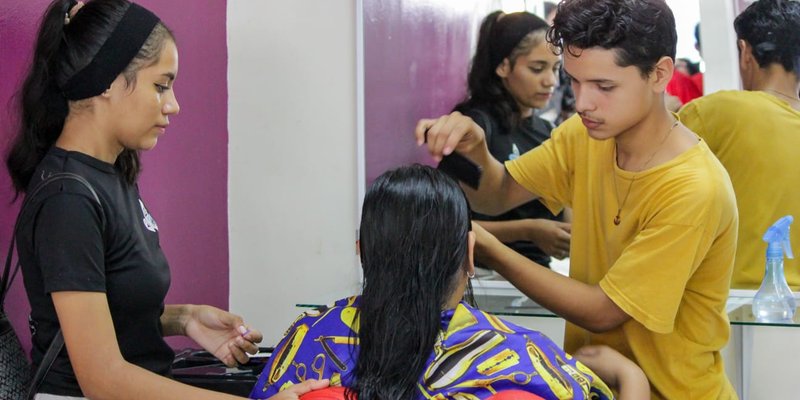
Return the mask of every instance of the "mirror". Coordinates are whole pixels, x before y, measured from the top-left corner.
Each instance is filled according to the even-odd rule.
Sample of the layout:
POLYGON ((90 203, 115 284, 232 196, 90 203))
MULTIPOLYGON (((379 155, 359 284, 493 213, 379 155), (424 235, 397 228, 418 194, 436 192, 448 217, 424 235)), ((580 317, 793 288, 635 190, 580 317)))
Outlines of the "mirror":
MULTIPOLYGON (((359 49, 362 69, 359 78, 362 90, 360 102, 361 136, 360 198, 369 184, 382 172, 399 165, 417 162, 427 164, 433 163, 427 153, 415 146, 412 136, 417 119, 437 116, 447 113, 466 96, 466 78, 477 37, 477 29, 484 16, 499 8, 510 12, 525 10, 544 16, 544 2, 529 0, 461 0, 457 2, 442 0, 401 0, 390 2, 375 0, 362 0, 359 49)), ((706 93, 722 89, 739 88, 738 68, 732 19, 751 2, 742 0, 667 0, 675 16, 678 35, 677 59, 689 71, 696 68, 705 73, 703 85, 706 93), (701 15, 712 16, 700 29, 704 57, 696 49, 695 27, 701 19, 701 15)))

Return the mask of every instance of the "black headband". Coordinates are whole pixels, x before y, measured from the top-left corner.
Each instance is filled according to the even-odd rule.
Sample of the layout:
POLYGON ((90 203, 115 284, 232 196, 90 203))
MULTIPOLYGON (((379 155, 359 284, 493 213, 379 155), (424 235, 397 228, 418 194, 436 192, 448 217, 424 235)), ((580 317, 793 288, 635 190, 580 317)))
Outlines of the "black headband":
POLYGON ((501 16, 495 23, 491 30, 490 36, 489 53, 491 65, 494 69, 507 58, 524 37, 534 31, 548 28, 548 24, 540 18, 528 12, 517 12, 501 16))
POLYGON ((148 10, 132 2, 112 33, 89 64, 73 76, 63 85, 62 90, 67 100, 79 100, 99 95, 109 88, 118 75, 126 68, 140 50, 160 19, 148 10))

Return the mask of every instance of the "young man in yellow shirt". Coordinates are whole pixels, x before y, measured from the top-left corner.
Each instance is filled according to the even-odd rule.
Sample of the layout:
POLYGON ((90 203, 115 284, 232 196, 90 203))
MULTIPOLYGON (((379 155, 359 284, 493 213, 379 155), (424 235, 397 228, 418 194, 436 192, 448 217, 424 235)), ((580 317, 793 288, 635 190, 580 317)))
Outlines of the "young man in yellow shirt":
POLYGON ((561 3, 548 39, 564 55, 563 66, 572 79, 578 115, 564 122, 543 145, 502 166, 488 153, 482 129, 467 117, 457 113, 419 122, 415 132, 418 144, 426 144, 435 159, 456 151, 481 165, 484 172, 478 191, 465 188, 473 208, 480 213, 496 214, 538 197, 554 214, 563 207, 573 208, 570 279, 546 269, 516 254, 479 227, 476 251, 484 260, 528 296, 568 320, 565 349, 572 352, 583 346, 601 344, 610 346, 638 363, 650 381, 653 399, 727 399, 737 397, 724 372, 720 350, 728 341, 730 328, 725 309, 734 258, 738 220, 733 190, 727 173, 708 147, 664 107, 664 90, 672 75, 677 37, 672 13, 663 0, 566 0, 561 3))
MULTIPOLYGON (((800 20, 800 2, 781 0, 759 0, 751 5, 737 17, 734 23, 740 56, 739 65, 744 91, 721 91, 690 102, 679 113, 682 122, 701 137, 729 172, 736 194, 740 217, 738 241, 732 284, 734 288, 757 289, 764 277, 766 244, 761 239, 770 225, 787 214, 800 218, 800 158, 797 153, 800 148, 800 20)), ((784 270, 788 281, 796 291, 800 289, 800 258, 790 259, 786 258, 784 270)), ((800 237, 795 228, 791 240, 793 249, 800 250, 800 237)))

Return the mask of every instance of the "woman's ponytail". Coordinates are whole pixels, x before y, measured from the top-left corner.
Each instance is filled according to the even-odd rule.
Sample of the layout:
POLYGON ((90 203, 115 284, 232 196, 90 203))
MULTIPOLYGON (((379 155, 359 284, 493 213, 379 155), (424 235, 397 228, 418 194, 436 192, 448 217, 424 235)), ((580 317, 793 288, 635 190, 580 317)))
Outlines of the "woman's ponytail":
POLYGON ((67 0, 55 0, 49 7, 43 17, 37 37, 32 61, 28 73, 20 90, 16 95, 18 111, 18 133, 8 154, 6 162, 15 189, 18 194, 25 191, 36 167, 60 134, 68 112, 68 105, 57 84, 56 77, 59 66, 62 47, 66 45, 66 39, 64 31, 65 17, 73 4, 67 0))
MULTIPOLYGON (((124 69, 112 74, 114 79, 119 72, 124 76, 127 84, 134 84, 137 70, 156 62, 166 41, 174 39, 173 33, 150 12, 125 0, 92 0, 81 6, 73 0, 54 0, 44 14, 37 37, 32 61, 24 82, 16 97, 17 133, 6 159, 6 163, 17 194, 25 192, 36 168, 60 135, 72 103, 82 101, 100 93, 92 93, 97 87, 91 87, 88 94, 84 93, 89 85, 98 83, 104 89, 108 87, 100 70, 95 69, 87 76, 79 77, 91 64, 101 51, 105 43, 109 40, 131 7, 135 7, 133 21, 149 21, 154 24, 141 39, 143 43, 124 69)), ((129 184, 134 184, 140 170, 138 154, 135 150, 125 149, 114 164, 129 184)), ((143 24, 134 23, 136 27, 144 32, 143 24)))

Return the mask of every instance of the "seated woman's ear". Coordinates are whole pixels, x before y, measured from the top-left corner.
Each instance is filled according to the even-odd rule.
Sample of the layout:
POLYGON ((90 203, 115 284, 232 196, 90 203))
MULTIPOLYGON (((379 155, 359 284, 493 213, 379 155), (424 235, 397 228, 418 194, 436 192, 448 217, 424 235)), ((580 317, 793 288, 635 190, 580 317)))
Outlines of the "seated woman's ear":
POLYGON ((474 249, 476 241, 476 234, 470 230, 468 233, 468 254, 467 252, 468 258, 468 271, 467 269, 468 276, 474 276, 475 272, 474 253, 474 249))

